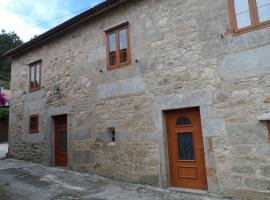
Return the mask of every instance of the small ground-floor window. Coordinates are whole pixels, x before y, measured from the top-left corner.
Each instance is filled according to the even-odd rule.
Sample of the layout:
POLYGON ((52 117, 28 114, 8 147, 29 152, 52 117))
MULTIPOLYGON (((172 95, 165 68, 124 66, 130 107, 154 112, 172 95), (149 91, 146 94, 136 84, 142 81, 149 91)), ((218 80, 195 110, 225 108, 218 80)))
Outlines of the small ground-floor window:
POLYGON ((38 133, 39 131, 39 115, 37 114, 33 114, 35 115, 30 115, 29 120, 29 133, 38 133))

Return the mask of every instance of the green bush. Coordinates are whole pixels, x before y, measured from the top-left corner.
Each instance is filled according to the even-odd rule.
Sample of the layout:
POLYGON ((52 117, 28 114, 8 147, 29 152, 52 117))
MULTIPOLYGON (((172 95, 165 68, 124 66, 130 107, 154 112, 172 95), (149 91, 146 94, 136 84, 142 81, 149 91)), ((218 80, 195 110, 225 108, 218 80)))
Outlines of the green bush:
POLYGON ((9 109, 7 108, 0 108, 0 119, 4 120, 8 120, 9 118, 9 109))

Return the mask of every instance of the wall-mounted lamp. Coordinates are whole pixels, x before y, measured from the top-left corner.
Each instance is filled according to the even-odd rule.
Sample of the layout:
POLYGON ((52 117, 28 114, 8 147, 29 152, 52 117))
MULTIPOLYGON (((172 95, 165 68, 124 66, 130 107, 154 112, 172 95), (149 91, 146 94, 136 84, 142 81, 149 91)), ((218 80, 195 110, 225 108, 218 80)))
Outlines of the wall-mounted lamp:
POLYGON ((53 89, 53 94, 56 95, 59 93, 59 86, 56 84, 53 89))

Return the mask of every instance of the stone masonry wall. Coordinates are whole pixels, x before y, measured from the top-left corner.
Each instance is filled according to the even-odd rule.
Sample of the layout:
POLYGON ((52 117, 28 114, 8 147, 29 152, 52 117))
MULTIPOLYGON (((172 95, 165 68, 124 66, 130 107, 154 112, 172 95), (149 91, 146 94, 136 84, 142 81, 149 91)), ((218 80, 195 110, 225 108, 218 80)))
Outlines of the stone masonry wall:
POLYGON ((267 199, 270 194, 270 146, 268 142, 266 124, 257 118, 270 111, 270 27, 233 37, 230 33, 227 0, 209 0, 205 1, 191 0, 132 0, 118 8, 108 12, 41 46, 13 60, 11 88, 12 92, 9 141, 10 145, 10 154, 16 158, 30 160, 52 166, 54 158, 52 116, 68 113, 68 151, 69 168, 80 171, 92 172, 119 180, 164 186, 169 186, 168 163, 165 126, 162 111, 191 107, 200 107, 205 150, 208 185, 208 192, 227 196, 251 199, 267 199), (106 65, 105 29, 125 21, 130 21, 132 64, 124 68, 108 71, 106 65), (42 58, 42 90, 34 93, 28 93, 29 68, 28 64, 42 58), (28 134, 28 118, 30 113, 38 113, 40 117, 40 134, 28 134), (110 143, 108 129, 114 127, 116 131, 116 144, 110 143), (54 95, 52 91, 55 84, 59 85, 60 95, 54 95))

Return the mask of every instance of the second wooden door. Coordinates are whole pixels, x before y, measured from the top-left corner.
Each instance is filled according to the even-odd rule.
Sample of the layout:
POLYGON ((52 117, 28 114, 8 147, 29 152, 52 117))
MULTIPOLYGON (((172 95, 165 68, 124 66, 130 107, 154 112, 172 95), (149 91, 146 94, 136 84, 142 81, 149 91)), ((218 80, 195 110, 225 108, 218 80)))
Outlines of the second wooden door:
POLYGON ((171 185, 173 186, 186 188, 199 189, 207 189, 207 185, 205 165, 203 143, 199 108, 192 108, 188 109, 169 111, 165 113, 167 129, 168 149, 169 156, 170 174, 171 185))
POLYGON ((63 115, 59 116, 56 116, 55 119, 55 166, 67 166, 67 115, 63 115))

